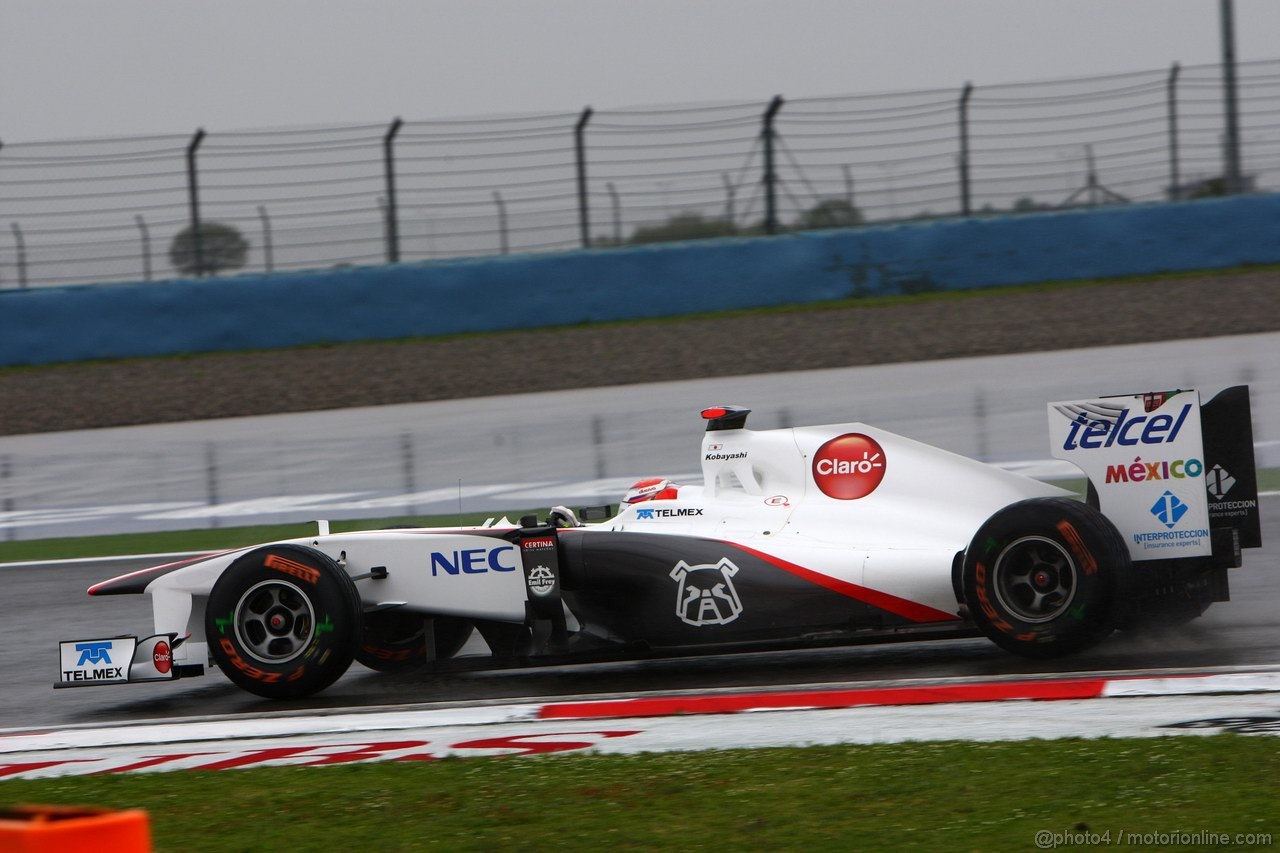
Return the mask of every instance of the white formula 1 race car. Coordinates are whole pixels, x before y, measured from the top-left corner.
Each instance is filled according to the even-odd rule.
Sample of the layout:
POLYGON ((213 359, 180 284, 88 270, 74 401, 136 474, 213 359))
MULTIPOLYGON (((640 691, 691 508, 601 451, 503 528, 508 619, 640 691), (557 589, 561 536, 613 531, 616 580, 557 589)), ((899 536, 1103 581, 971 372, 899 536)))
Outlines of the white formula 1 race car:
POLYGON ((1092 646, 1115 628, 1187 620, 1228 595, 1228 569, 1241 565, 1241 549, 1261 545, 1248 390, 1239 385, 1202 404, 1196 391, 1150 393, 1049 404, 1052 455, 1077 465, 1089 482, 1085 502, 1060 489, 859 423, 759 431, 745 429, 748 410, 726 406, 706 409, 701 458, 704 486, 652 483, 585 524, 560 507, 543 523, 534 516, 464 528, 400 529, 332 534, 321 521, 319 534, 158 566, 96 584, 90 595, 149 593, 154 607, 154 634, 62 642, 59 688, 196 676, 215 664, 238 686, 264 697, 309 695, 331 684, 356 660, 377 671, 495 667, 840 645, 874 641, 985 635, 1006 650, 1030 656, 1060 655, 1092 646))

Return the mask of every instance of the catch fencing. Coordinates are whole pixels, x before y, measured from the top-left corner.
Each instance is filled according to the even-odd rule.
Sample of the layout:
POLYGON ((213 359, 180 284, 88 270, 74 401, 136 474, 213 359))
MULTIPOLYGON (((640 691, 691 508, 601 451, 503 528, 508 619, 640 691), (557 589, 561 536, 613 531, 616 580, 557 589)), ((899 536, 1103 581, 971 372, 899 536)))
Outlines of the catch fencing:
POLYGON ((519 115, 120 138, 4 143, 0 152, 0 256, 0 288, 161 279, 236 271, 268 273, 448 258, 595 248, 707 236, 750 235, 884 222, 1165 200, 1280 189, 1280 59, 1237 66, 1238 133, 1227 125, 1222 67, 1217 64, 1069 79, 935 90, 519 115))

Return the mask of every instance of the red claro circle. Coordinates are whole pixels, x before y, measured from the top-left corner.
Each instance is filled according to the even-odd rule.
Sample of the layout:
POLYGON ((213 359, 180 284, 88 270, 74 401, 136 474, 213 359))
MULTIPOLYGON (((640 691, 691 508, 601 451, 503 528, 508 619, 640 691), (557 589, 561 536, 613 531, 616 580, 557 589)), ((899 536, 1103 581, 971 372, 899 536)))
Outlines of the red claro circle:
POLYGON ((812 469, 813 478, 821 491, 829 497, 842 500, 859 499, 872 493, 883 480, 886 469, 886 458, 882 447, 872 438, 864 434, 853 433, 839 436, 824 443, 814 455, 812 469))
POLYGON ((153 663, 156 670, 161 673, 169 673, 172 663, 170 646, 165 642, 161 641, 156 643, 153 652, 153 663))

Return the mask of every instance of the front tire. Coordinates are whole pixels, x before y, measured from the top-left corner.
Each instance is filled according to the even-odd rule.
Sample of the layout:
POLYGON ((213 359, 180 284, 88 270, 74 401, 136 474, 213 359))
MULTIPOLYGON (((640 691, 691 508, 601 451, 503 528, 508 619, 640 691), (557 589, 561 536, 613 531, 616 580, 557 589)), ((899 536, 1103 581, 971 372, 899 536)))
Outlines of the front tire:
POLYGON ((1079 501, 1057 498, 1036 498, 1015 503, 995 513, 978 531, 965 554, 962 579, 964 599, 977 626, 1000 647, 1020 655, 1041 658, 1069 654, 1101 642, 1116 626, 1124 605, 1131 566, 1126 544, 1114 526, 1098 511, 1079 501))
POLYGON ((361 601, 353 581, 331 558, 317 550, 297 545, 271 545, 248 553, 235 560, 215 582, 206 609, 205 626, 212 658, 234 684, 265 698, 294 698, 313 694, 329 686, 348 669, 359 640, 361 601))

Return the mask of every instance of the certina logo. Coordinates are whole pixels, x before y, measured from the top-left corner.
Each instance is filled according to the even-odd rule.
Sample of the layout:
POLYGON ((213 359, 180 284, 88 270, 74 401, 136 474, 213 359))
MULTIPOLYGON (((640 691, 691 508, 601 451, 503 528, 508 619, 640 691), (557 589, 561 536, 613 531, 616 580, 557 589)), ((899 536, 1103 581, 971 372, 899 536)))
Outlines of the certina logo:
POLYGON ((110 654, 113 644, 109 641, 104 642, 95 642, 77 643, 74 649, 82 653, 77 663, 77 667, 104 663, 109 664, 113 663, 110 654))
POLYGON ((1058 406, 1058 411, 1073 420, 1063 445, 1064 450, 1109 448, 1113 446, 1133 446, 1141 444, 1163 444, 1175 441, 1193 405, 1187 402, 1176 416, 1169 414, 1132 414, 1130 409, 1120 409, 1118 413, 1093 411, 1085 412, 1058 406))
POLYGON ((731 579, 740 569, 725 557, 715 564, 704 564, 690 565, 681 560, 669 574, 678 584, 676 607, 676 614, 681 621, 691 626, 724 625, 736 620, 744 609, 731 579))
POLYGON ((748 455, 747 451, 739 451, 730 453, 718 452, 704 454, 704 461, 725 461, 737 459, 745 459, 748 455))
POLYGON ((1151 507, 1151 513, 1168 528, 1172 529, 1188 510, 1187 505, 1176 497, 1171 491, 1166 490, 1151 507))
POLYGON ((812 469, 815 482, 821 491, 829 497, 842 500, 859 499, 872 493, 880 484, 886 473, 886 460, 883 448, 872 437, 862 434, 845 434, 823 444, 815 454, 812 469))
POLYGON ((513 572, 516 568, 514 561, 508 563, 503 561, 516 550, 512 545, 488 550, 483 548, 460 550, 456 550, 449 553, 435 552, 431 553, 430 560, 432 576, 437 576, 442 572, 449 575, 470 574, 478 574, 490 572, 513 572))
POLYGON ((536 566, 528 572, 527 585, 533 594, 539 596, 546 596, 553 591, 555 584, 555 576, 547 566, 536 566))
POLYGON ((1209 494, 1217 501, 1222 501, 1237 481, 1220 465, 1215 465, 1206 476, 1206 483, 1209 494))
POLYGON ((672 509, 656 508, 639 508, 636 514, 637 520, 650 520, 660 518, 678 518, 702 516, 704 512, 703 508, 676 508, 672 509))
POLYGON ((555 548, 555 539, 552 537, 538 537, 524 540, 521 546, 523 550, 549 550, 555 548))

